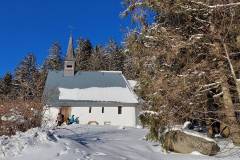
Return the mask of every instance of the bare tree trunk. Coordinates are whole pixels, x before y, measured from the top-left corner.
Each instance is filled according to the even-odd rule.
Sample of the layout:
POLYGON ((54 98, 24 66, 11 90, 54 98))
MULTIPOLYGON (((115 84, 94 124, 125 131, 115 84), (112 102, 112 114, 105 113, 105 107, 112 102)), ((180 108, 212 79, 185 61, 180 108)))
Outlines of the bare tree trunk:
POLYGON ((236 85, 236 89, 238 93, 238 97, 240 101, 240 82, 239 84, 234 70, 234 69, 230 59, 226 44, 224 42, 223 45, 225 52, 226 57, 228 61, 231 72, 232 75, 236 85))
POLYGON ((223 109, 225 114, 225 118, 224 120, 227 126, 229 126, 231 134, 231 138, 234 144, 236 145, 240 145, 240 127, 237 121, 235 114, 235 112, 233 104, 231 97, 231 95, 229 91, 229 85, 227 81, 227 77, 225 75, 222 82, 223 99, 224 101, 224 109, 223 109))

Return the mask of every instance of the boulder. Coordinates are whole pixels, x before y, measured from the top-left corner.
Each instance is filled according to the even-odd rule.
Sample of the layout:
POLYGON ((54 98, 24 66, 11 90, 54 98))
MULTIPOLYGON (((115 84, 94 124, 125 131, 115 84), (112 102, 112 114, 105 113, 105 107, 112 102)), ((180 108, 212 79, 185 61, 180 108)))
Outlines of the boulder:
POLYGON ((200 133, 195 133, 188 131, 175 130, 173 131, 169 131, 162 136, 161 138, 162 144, 163 146, 166 150, 184 154, 191 153, 195 151, 197 151, 205 155, 215 155, 220 149, 216 142, 213 140, 204 136, 199 134, 200 133))
POLYGON ((223 124, 221 124, 220 127, 220 135, 224 138, 228 138, 230 135, 230 131, 229 127, 223 124))

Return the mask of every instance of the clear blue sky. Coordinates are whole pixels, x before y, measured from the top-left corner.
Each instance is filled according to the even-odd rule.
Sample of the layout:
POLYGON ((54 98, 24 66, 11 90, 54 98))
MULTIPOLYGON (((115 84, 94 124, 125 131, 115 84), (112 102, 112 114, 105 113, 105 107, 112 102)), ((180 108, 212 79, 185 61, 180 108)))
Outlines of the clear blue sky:
POLYGON ((123 29, 124 31, 129 24, 129 19, 123 19, 119 17, 120 12, 124 9, 121 3, 121 0, 6 0, 0 2, 0 52, 1 56, 0 61, 0 76, 1 76, 8 71, 13 72, 15 68, 28 52, 33 52, 37 56, 38 64, 41 64, 43 60, 48 54, 48 49, 53 41, 59 41, 62 47, 64 54, 65 52, 70 31, 69 26, 73 26, 73 35, 75 39, 78 37, 82 37, 90 39, 93 44, 106 44, 111 37, 120 43, 123 39, 124 35, 123 29))

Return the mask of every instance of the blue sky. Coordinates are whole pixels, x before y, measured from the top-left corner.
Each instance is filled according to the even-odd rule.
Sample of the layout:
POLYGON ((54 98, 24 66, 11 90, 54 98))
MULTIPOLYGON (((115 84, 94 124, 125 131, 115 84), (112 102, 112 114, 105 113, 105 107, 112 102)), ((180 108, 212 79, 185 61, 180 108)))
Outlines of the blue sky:
POLYGON ((124 9, 121 3, 121 0, 10 0, 0 1, 0 52, 1 56, 0 61, 0 76, 4 75, 7 71, 13 72, 15 68, 28 52, 33 52, 37 57, 38 63, 41 64, 43 60, 48 54, 48 50, 52 42, 59 41, 62 47, 64 54, 65 52, 70 30, 70 26, 74 27, 73 32, 74 38, 81 37, 90 39, 93 44, 106 44, 111 37, 120 43, 123 39, 124 33, 127 29, 127 26, 130 24, 129 19, 120 18, 119 14, 124 9))

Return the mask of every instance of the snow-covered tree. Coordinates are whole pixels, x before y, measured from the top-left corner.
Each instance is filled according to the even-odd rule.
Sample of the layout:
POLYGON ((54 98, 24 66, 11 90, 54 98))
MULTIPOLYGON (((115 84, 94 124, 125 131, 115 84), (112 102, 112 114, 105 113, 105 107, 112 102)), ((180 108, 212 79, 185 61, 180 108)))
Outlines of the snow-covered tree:
POLYGON ((111 38, 108 44, 105 48, 105 56, 106 62, 105 60, 107 70, 110 70, 123 71, 124 65, 125 55, 123 51, 119 45, 112 39, 111 38))
POLYGON ((37 68, 36 59, 34 55, 35 54, 29 53, 19 65, 16 69, 15 72, 14 80, 15 80, 17 85, 18 85, 20 91, 19 96, 21 96, 23 98, 33 98, 37 96, 39 96, 39 89, 37 85, 38 84, 39 76, 39 72, 37 68))
POLYGON ((63 61, 61 47, 59 43, 58 42, 54 42, 50 48, 49 50, 49 54, 47 58, 44 63, 43 68, 43 69, 47 71, 48 70, 59 70, 63 69, 63 61))
POLYGON ((104 70, 104 63, 105 63, 103 59, 104 49, 102 46, 98 46, 98 44, 93 50, 93 54, 92 52, 91 56, 89 60, 90 64, 90 70, 94 71, 103 70, 104 70))
POLYGON ((238 38, 240 34, 240 25, 239 21, 240 15, 240 3, 236 0, 231 1, 227 0, 212 1, 200 0, 196 1, 192 0, 180 0, 176 1, 162 0, 126 0, 126 9, 122 14, 125 16, 130 15, 142 21, 143 26, 140 30, 136 30, 130 33, 126 41, 127 50, 132 54, 134 61, 132 63, 139 72, 139 80, 140 84, 138 94, 145 100, 147 108, 160 114, 153 114, 154 118, 148 118, 152 137, 157 138, 161 127, 177 124, 185 121, 197 119, 199 123, 205 123, 210 126, 216 122, 227 125, 231 131, 231 136, 235 144, 240 144, 240 134, 239 125, 235 116, 236 110, 232 103, 239 101, 240 94, 236 76, 236 71, 239 65, 239 58, 232 59, 231 56, 239 53, 240 49, 238 43, 238 38), (145 18, 150 11, 156 14, 154 24, 146 25, 149 20, 145 18))
POLYGON ((90 64, 90 59, 92 52, 93 48, 91 43, 90 40, 86 39, 84 39, 80 38, 77 42, 77 47, 75 51, 76 57, 76 70, 81 70, 85 71, 91 69, 89 68, 90 64))

